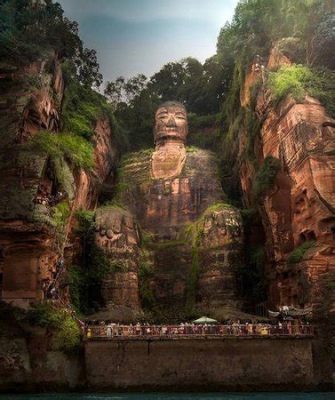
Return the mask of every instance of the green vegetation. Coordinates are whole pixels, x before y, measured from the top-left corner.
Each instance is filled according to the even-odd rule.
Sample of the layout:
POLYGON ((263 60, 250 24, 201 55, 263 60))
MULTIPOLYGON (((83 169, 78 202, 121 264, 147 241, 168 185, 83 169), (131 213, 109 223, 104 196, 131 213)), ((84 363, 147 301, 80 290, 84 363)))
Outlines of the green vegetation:
POLYGON ((74 189, 75 188, 74 177, 70 168, 67 162, 61 157, 57 157, 50 160, 52 170, 54 171, 55 179, 58 187, 61 191, 65 191, 68 195, 68 196, 71 201, 74 197, 75 192, 74 189))
POLYGON ((306 44, 301 38, 295 37, 287 37, 278 41, 277 46, 279 52, 284 55, 290 60, 298 64, 304 63, 306 59, 306 44))
MULTIPOLYGON (((241 134, 246 128, 247 132, 247 158, 254 162, 253 144, 259 127, 257 122, 252 115, 255 108, 255 101, 260 86, 260 82, 252 89, 250 105, 243 110, 240 103, 240 98, 244 84, 246 73, 254 61, 265 63, 271 49, 276 42, 279 50, 294 61, 305 65, 293 66, 291 72, 285 75, 281 72, 277 80, 278 98, 293 91, 299 97, 306 92, 319 99, 327 108, 331 115, 334 115, 334 81, 333 73, 324 68, 333 68, 332 47, 335 39, 333 28, 335 20, 333 16, 335 11, 333 2, 326 2, 319 0, 249 0, 239 2, 235 10, 235 14, 231 23, 227 23, 221 30, 218 39, 216 57, 221 64, 225 81, 223 96, 223 103, 221 108, 220 139, 217 143, 216 148, 221 158, 221 164, 228 182, 232 182, 225 189, 226 193, 236 196, 238 192, 233 183, 237 181, 239 168, 237 164, 239 147, 238 142, 241 134), (308 83, 307 75, 313 79, 308 83), (323 48, 318 44, 323 42, 323 48)), ((276 72, 272 72, 270 80, 275 80, 276 72)))
POLYGON ((142 307, 147 310, 152 310, 156 304, 156 300, 152 289, 150 286, 150 279, 154 276, 153 265, 149 261, 145 259, 143 254, 139 266, 139 270, 138 274, 139 278, 139 288, 142 307))
POLYGON ((201 238, 204 228, 205 220, 210 217, 216 212, 227 209, 232 209, 232 206, 222 202, 217 202, 206 209, 200 217, 195 221, 187 225, 182 235, 182 239, 187 243, 191 243, 192 253, 192 264, 186 284, 186 301, 185 310, 187 315, 192 315, 195 313, 196 291, 199 276, 201 269, 202 262, 200 254, 201 242, 201 238))
POLYGON ((145 188, 152 182, 150 162, 153 149, 143 149, 140 151, 132 153, 127 153, 121 160, 120 165, 118 170, 117 181, 114 192, 113 204, 123 207, 124 200, 125 196, 129 196, 132 190, 138 185, 145 191, 145 188))
POLYGON ((335 97, 334 93, 335 87, 335 73, 328 70, 314 70, 306 66, 294 64, 290 66, 282 66, 278 71, 269 73, 268 85, 271 91, 273 98, 275 104, 279 104, 285 98, 290 95, 298 101, 302 101, 307 93, 308 94, 319 99, 328 110, 328 111, 331 116, 335 116, 335 97))
MULTIPOLYGON (((60 252, 63 247, 64 243, 66 239, 65 228, 71 213, 68 201, 65 200, 59 203, 55 206, 51 208, 50 219, 45 219, 44 223, 45 222, 50 224, 55 227, 56 242, 59 248, 60 252)), ((43 215, 42 217, 41 223, 43 220, 43 215)), ((34 217, 37 218, 37 216, 34 217)))
POLYGON ((63 201, 52 208, 52 220, 55 225, 58 229, 63 230, 64 227, 70 215, 70 210, 69 205, 67 201, 63 201))
POLYGON ((76 217, 78 222, 77 232, 79 233, 81 238, 83 251, 81 255, 80 266, 74 265, 69 269, 66 281, 69 285, 70 289, 71 300, 77 311, 84 314, 88 314, 97 310, 103 303, 101 295, 102 282, 108 273, 124 268, 123 264, 111 261, 99 247, 95 244, 95 213, 91 211, 81 210, 76 213, 76 217))
POLYGON ((86 210, 78 210, 75 215, 78 222, 78 225, 77 232, 81 234, 82 235, 86 235, 92 231, 95 226, 95 213, 94 211, 86 210))
POLYGON ((80 328, 77 323, 72 317, 68 309, 64 309, 54 308, 50 303, 36 303, 28 313, 28 320, 33 324, 49 329, 52 333, 52 342, 54 349, 70 353, 78 351, 81 343, 81 337, 80 328))
MULTIPOLYGON (((60 59, 66 59, 70 60, 75 69, 77 78, 84 85, 88 87, 101 85, 102 80, 102 76, 99 71, 95 50, 86 49, 78 35, 78 24, 63 16, 63 11, 59 3, 54 3, 50 0, 43 1, 25 0, 8 0, 0 2, 0 58, 16 65, 24 65, 46 57, 54 51, 60 59)), ((48 68, 52 68, 51 64, 48 68)))
POLYGON ((206 60, 204 64, 193 58, 187 58, 177 62, 171 62, 163 66, 161 70, 149 78, 141 74, 127 80, 122 77, 117 78, 114 82, 108 82, 105 92, 113 104, 117 118, 130 134, 137 135, 130 140, 131 151, 152 145, 152 130, 154 114, 158 105, 165 101, 176 100, 184 103, 190 113, 190 136, 192 143, 201 147, 210 146, 213 140, 208 134, 205 141, 199 131, 209 126, 212 128, 216 120, 215 114, 219 112, 223 94, 223 87, 225 83, 221 65, 215 56, 206 60))
POLYGON ((271 156, 265 158, 263 164, 257 173, 253 185, 253 193, 255 200, 259 199, 267 193, 273 186, 277 175, 280 170, 281 165, 279 160, 271 156))
POLYGON ((186 284, 186 297, 185 310, 187 314, 192 314, 194 311, 196 301, 196 297, 198 281, 201 268, 201 264, 200 260, 199 253, 198 243, 195 243, 192 247, 192 261, 191 268, 186 284))
POLYGON ((91 169, 94 165, 93 158, 93 146, 83 139, 77 136, 61 133, 57 134, 45 131, 42 131, 35 135, 29 144, 31 146, 37 150, 47 153, 52 159, 59 158, 65 158, 75 166, 87 169, 91 169))
POLYGON ((215 151, 218 138, 219 128, 221 115, 219 114, 221 113, 205 115, 200 115, 193 113, 189 113, 188 116, 189 129, 189 133, 187 139, 187 143, 192 147, 212 150, 215 151))
POLYGON ((313 76, 311 71, 308 67, 301 65, 293 65, 291 66, 283 66, 276 72, 270 73, 268 83, 275 104, 277 104, 288 96, 291 95, 298 101, 302 102, 306 93, 306 86, 313 76))
POLYGON ((260 132, 261 125, 260 122, 253 111, 249 110, 247 110, 245 114, 245 126, 247 133, 247 140, 246 153, 247 159, 253 162, 255 166, 257 165, 256 161, 255 150, 255 141, 258 136, 259 136, 260 132))
POLYGON ((88 140, 92 139, 94 134, 94 130, 97 120, 101 118, 108 120, 112 130, 112 141, 114 141, 120 152, 125 152, 128 148, 128 138, 126 132, 115 119, 112 106, 108 104, 104 96, 88 87, 81 85, 79 81, 75 78, 75 71, 71 63, 65 62, 62 67, 65 83, 65 90, 61 116, 62 122, 62 129, 73 134, 88 140))
POLYGON ((299 263, 303 258, 306 252, 315 245, 315 241, 306 241, 299 246, 297 247, 289 254, 288 259, 288 263, 291 264, 299 263))
POLYGON ((209 217, 214 213, 222 210, 229 209, 234 209, 234 207, 229 204, 220 201, 213 204, 207 208, 197 220, 191 223, 187 224, 182 235, 181 234, 181 239, 190 242, 192 245, 192 247, 198 247, 199 245, 200 239, 203 232, 205 220, 209 217))

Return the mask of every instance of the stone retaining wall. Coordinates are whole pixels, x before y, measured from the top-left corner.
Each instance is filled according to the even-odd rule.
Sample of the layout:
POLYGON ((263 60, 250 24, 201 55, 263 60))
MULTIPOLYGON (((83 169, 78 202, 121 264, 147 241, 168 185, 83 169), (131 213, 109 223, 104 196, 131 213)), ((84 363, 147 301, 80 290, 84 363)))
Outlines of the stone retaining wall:
POLYGON ((313 387, 314 376, 311 338, 218 338, 214 339, 198 338, 186 339, 178 338, 174 339, 158 338, 157 339, 143 340, 122 339, 87 341, 85 345, 85 351, 87 382, 90 389, 106 390, 125 389, 134 389, 209 390, 221 389, 232 390, 272 390, 307 389, 313 387))

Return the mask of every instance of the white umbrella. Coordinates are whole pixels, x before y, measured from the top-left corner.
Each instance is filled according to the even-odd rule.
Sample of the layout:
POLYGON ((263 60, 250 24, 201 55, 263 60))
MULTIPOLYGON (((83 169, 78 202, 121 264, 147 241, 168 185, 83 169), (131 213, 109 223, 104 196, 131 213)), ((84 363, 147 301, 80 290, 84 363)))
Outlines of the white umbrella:
POLYGON ((193 323, 198 324, 213 324, 218 323, 218 321, 214 319, 204 316, 203 316, 198 319, 194 320, 193 323))

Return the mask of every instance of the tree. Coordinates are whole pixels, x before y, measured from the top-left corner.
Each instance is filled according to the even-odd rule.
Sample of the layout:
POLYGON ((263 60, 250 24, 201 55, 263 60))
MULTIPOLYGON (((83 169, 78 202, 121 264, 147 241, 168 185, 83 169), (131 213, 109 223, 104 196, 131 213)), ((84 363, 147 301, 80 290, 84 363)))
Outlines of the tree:
POLYGON ((77 58, 75 62, 77 66, 77 72, 79 81, 84 85, 88 87, 94 86, 99 87, 102 82, 102 75, 99 71, 99 65, 97 61, 96 50, 84 48, 86 49, 80 50, 80 54, 77 58))
POLYGON ((90 86, 94 85, 99 86, 102 80, 102 76, 99 72, 99 65, 97 61, 95 50, 84 49, 82 42, 78 34, 78 25, 76 21, 71 21, 64 16, 64 12, 59 3, 53 3, 52 0, 37 1, 29 0, 0 0, 0 58, 4 59, 17 65, 25 65, 44 57, 49 53, 54 52, 60 61, 71 60, 77 68, 76 73, 80 81, 85 85, 90 86))

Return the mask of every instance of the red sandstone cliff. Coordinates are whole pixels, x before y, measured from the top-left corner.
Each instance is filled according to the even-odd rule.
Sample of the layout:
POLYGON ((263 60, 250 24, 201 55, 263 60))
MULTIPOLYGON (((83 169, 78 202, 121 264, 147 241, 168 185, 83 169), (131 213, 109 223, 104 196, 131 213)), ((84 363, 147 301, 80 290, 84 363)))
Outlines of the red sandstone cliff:
MULTIPOLYGON (((306 96, 300 104, 292 98, 288 98, 275 107, 272 102, 271 92, 265 86, 267 70, 276 68, 281 65, 290 63, 286 56, 281 55, 275 46, 264 69, 257 69, 253 66, 247 75, 241 98, 242 106, 250 105, 250 89, 259 80, 263 82, 257 96, 256 112, 261 125, 260 136, 255 142, 253 150, 257 157, 256 164, 243 158, 240 167, 240 175, 242 191, 245 204, 249 207, 253 207, 253 184, 257 168, 262 165, 266 157, 272 156, 280 160, 280 168, 274 184, 257 204, 261 216, 266 238, 266 250, 268 258, 267 275, 269 283, 269 303, 273 308, 285 305, 304 306, 312 306, 316 316, 335 312, 335 300, 333 287, 335 279, 335 159, 334 154, 335 144, 335 121, 328 116, 324 108, 317 99, 306 96), (308 241, 311 246, 305 253, 300 262, 290 262, 290 253, 308 241)), ((252 133, 245 131, 241 135, 239 143, 241 156, 246 149, 247 135, 252 133)))
MULTIPOLYGON (((44 155, 29 149, 30 140, 39 130, 47 130, 57 134, 61 127, 61 116, 64 91, 64 82, 60 63, 55 55, 51 54, 45 62, 37 62, 25 68, 20 68, 7 65, 1 67, 0 78, 5 91, 2 95, 0 106, 1 132, 0 229, 0 298, 25 307, 33 300, 44 299, 46 291, 60 275, 65 252, 68 262, 78 249, 77 242, 73 232, 75 211, 81 209, 91 209, 96 206, 101 186, 111 170, 116 158, 116 152, 112 144, 112 131, 108 120, 104 118, 97 119, 93 137, 95 166, 92 172, 88 172, 83 169, 75 168, 64 159, 60 164, 54 162, 44 155), (61 222, 55 223, 54 218, 57 214, 61 222), (66 176, 62 183, 59 175, 66 176)), ((61 294, 66 297, 66 293, 61 294)))

